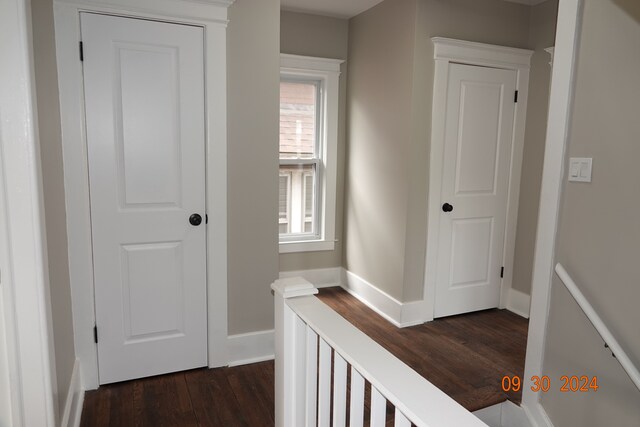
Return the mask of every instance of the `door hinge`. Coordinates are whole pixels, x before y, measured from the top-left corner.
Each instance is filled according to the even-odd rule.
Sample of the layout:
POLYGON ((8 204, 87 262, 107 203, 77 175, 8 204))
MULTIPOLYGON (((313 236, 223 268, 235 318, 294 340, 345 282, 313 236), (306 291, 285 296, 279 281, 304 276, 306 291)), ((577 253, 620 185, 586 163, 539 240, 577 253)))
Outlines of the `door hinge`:
POLYGON ((83 43, 81 40, 79 43, 79 57, 80 61, 83 61, 84 59, 83 47, 83 43))
POLYGON ((501 267, 500 276, 502 279, 504 276, 504 267, 501 267))
POLYGON ((205 214, 205 224, 208 224, 208 214, 205 214))
POLYGON ((518 92, 516 89, 514 97, 514 102, 517 103, 518 101, 519 90, 518 92))
POLYGON ((97 326, 98 325, 94 326, 93 330, 94 336, 94 341, 97 345, 98 341, 98 333, 97 326))

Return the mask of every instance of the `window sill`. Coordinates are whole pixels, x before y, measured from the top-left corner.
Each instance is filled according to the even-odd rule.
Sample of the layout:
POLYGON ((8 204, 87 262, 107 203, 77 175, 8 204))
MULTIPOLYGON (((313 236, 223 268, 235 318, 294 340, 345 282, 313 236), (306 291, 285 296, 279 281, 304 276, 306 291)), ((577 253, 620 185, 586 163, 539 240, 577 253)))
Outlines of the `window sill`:
POLYGON ((329 251, 335 249, 335 241, 331 240, 314 240, 310 241, 302 241, 280 242, 279 245, 279 254, 286 253, 306 252, 323 251, 329 251))

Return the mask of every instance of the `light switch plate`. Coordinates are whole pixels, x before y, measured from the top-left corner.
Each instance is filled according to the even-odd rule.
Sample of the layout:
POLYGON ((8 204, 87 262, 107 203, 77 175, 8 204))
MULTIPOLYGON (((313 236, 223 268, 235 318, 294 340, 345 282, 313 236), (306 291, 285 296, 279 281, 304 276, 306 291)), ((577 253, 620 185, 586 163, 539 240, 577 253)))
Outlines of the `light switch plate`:
POLYGON ((591 182, 592 174, 592 158, 570 158, 569 167, 569 171, 568 175, 569 181, 574 182, 591 182))

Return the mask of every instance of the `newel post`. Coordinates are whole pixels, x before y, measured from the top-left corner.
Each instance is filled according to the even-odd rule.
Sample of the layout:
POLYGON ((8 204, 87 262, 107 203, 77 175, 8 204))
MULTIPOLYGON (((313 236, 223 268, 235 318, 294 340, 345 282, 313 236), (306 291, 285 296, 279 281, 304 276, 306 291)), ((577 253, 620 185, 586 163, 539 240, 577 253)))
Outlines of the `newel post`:
POLYGON ((296 377, 300 363, 304 363, 305 354, 296 354, 302 343, 298 343, 296 328, 301 321, 296 314, 286 303, 286 299, 317 294, 318 290, 308 281, 299 277, 276 280, 270 287, 274 292, 275 326, 275 427, 296 427, 296 405, 304 404, 304 398, 296 400, 296 385, 301 379, 296 377))

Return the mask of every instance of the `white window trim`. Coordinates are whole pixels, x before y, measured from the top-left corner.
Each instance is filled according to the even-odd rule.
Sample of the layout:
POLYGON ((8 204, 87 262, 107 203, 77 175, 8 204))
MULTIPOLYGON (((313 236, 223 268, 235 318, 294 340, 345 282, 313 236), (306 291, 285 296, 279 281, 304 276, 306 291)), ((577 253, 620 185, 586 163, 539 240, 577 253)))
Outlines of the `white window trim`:
POLYGON ((319 188, 321 193, 318 199, 323 203, 318 207, 319 217, 320 238, 315 240, 283 241, 279 243, 279 253, 286 253, 335 250, 335 218, 337 171, 337 153, 340 67, 344 61, 342 60, 281 54, 281 69, 280 74, 282 78, 293 79, 302 77, 321 81, 323 86, 324 94, 321 106, 321 116, 325 119, 320 123, 321 147, 321 157, 324 161, 323 173, 319 177, 320 181, 319 188))

